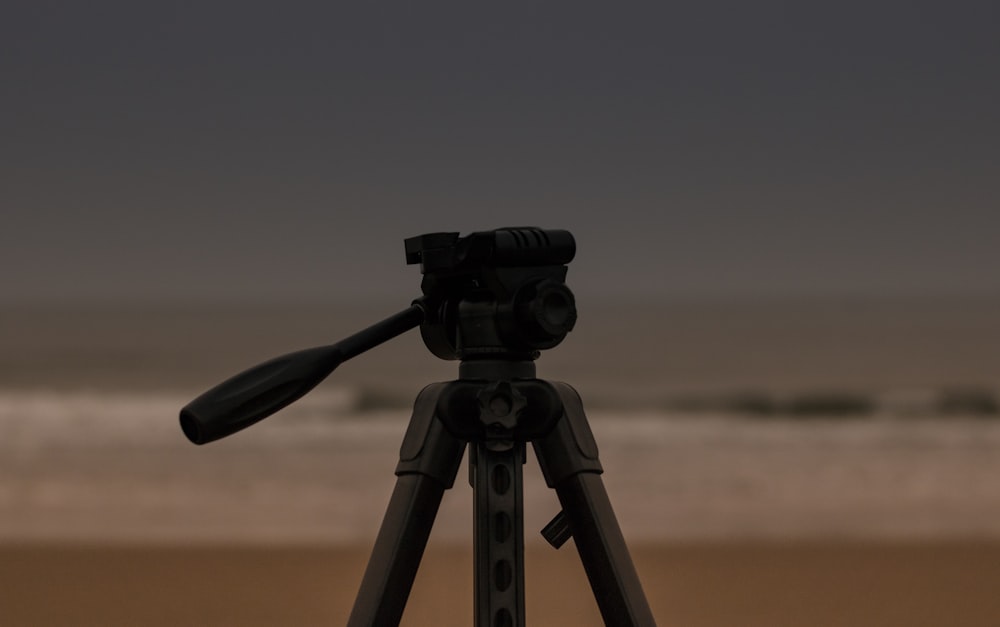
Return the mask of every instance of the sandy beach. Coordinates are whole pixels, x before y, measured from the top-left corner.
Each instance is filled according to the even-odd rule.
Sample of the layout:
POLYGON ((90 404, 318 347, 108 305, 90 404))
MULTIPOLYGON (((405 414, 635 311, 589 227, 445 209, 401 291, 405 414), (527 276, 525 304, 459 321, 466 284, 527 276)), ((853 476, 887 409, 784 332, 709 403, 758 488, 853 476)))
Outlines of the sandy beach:
MULTIPOLYGON (((1000 616, 1000 432, 994 309, 909 310, 889 308, 819 315, 815 310, 679 311, 662 331, 658 310, 638 311, 622 336, 612 315, 580 329, 580 341, 541 360, 540 374, 571 382, 581 391, 601 452, 604 480, 659 625, 690 626, 992 626, 1000 616), (804 399, 838 411, 858 397, 864 412, 828 415, 794 405, 804 399), (772 413, 744 411, 745 399, 792 399, 772 413), (949 397, 952 388, 974 393, 949 397)), ((425 382, 453 377, 454 365, 430 359, 413 335, 346 366, 315 392, 269 420, 224 441, 197 448, 183 439, 176 413, 199 390, 261 359, 358 327, 350 315, 331 326, 327 310, 297 313, 266 312, 249 316, 134 312, 80 316, 70 325, 62 313, 5 315, 0 373, 10 376, 0 395, 0 626, 341 625, 348 615, 394 480, 392 474, 409 411, 399 399, 411 399, 425 382), (258 337, 256 329, 284 329, 258 337)), ((525 470, 527 621, 533 625, 603 625, 575 550, 547 548, 536 533, 559 508, 531 456, 525 470)), ((472 624, 471 492, 462 479, 445 497, 403 621, 404 626, 472 624)))
MULTIPOLYGON (((814 626, 887 627, 996 626, 1000 608, 995 582, 1000 581, 1000 542, 869 543, 808 542, 804 543, 728 543, 640 545, 633 548, 633 557, 658 624, 694 627, 732 625, 747 627, 814 626)), ((7 625, 244 625, 339 625, 345 623, 369 553, 366 546, 317 546, 285 547, 215 546, 194 547, 23 545, 0 547, 0 623, 7 625)), ((568 545, 559 551, 536 545, 526 555, 526 612, 529 625, 603 625, 575 551, 568 545)), ((411 626, 465 626, 472 623, 471 553, 468 548, 444 545, 428 548, 401 624, 411 626)))

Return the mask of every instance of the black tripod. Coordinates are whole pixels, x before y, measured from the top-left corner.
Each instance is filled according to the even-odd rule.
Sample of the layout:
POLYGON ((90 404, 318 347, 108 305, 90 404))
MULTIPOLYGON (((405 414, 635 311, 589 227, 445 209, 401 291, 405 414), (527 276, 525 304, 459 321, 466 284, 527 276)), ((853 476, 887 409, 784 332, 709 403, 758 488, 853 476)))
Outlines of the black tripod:
POLYGON ((524 593, 522 471, 528 441, 532 443, 548 486, 555 489, 563 509, 541 533, 557 548, 573 537, 606 625, 643 626, 655 624, 600 477, 597 448, 578 395, 569 385, 536 379, 534 362, 540 351, 557 345, 576 324, 575 300, 564 282, 568 263, 575 255, 575 243, 570 233, 523 227, 470 234, 462 239, 457 233, 434 233, 406 240, 407 263, 421 263, 424 295, 413 306, 334 345, 304 350, 271 360, 231 378, 191 402, 180 414, 181 427, 190 441, 200 444, 221 438, 254 423, 300 398, 344 361, 420 324, 425 345, 438 357, 461 360, 459 380, 429 385, 419 394, 400 452, 396 484, 348 623, 352 626, 398 626, 445 489, 452 488, 467 442, 470 450, 470 477, 475 499, 475 610, 477 627, 509 627, 525 625, 524 593))

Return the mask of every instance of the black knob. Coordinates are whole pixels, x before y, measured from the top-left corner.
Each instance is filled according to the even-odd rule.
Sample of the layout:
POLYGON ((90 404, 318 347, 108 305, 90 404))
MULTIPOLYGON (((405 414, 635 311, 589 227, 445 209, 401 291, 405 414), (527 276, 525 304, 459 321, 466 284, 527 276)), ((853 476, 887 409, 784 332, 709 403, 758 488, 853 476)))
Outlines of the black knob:
POLYGON ((519 319, 526 333, 536 348, 548 348, 557 344, 574 328, 577 316, 574 296, 568 287, 563 283, 552 280, 544 280, 526 290, 518 309, 519 319))

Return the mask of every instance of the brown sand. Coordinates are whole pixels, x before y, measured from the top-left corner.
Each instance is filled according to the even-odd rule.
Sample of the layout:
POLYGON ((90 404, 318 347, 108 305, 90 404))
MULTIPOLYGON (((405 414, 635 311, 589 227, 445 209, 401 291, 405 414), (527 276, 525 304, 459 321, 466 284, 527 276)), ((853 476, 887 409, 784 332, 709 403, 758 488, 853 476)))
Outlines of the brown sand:
MULTIPOLYGON (((959 542, 875 544, 836 542, 814 542, 798 544, 735 543, 644 546, 632 547, 633 556, 659 625, 822 626, 994 626, 1000 623, 1000 543, 959 542)), ((344 625, 367 558, 368 547, 205 547, 201 548, 24 545, 0 547, 0 625, 344 625)), ((600 617, 575 553, 569 545, 559 552, 535 545, 527 550, 527 620, 532 625, 602 625, 600 617)), ((426 554, 403 620, 404 625, 466 626, 472 623, 471 556, 467 547, 432 546, 426 554)))

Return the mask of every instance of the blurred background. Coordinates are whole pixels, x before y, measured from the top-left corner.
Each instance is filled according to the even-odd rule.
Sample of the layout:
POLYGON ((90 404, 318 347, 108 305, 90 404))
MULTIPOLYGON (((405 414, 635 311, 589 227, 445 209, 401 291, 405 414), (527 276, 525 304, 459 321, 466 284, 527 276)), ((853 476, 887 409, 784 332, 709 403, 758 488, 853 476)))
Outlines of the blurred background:
MULTIPOLYGON (((19 624, 307 624, 344 622, 387 501, 410 404, 424 384, 456 377, 456 364, 436 360, 413 332, 344 365, 310 396, 247 432, 205 447, 190 446, 177 427, 176 412, 197 394, 239 370, 280 353, 334 341, 407 306, 419 292, 419 268, 405 265, 402 239, 421 233, 530 225, 571 230, 579 248, 567 277, 581 310, 576 330, 539 360, 539 376, 569 382, 580 391, 601 447, 607 486, 660 624, 801 624, 822 613, 831 625, 991 624, 1000 608, 990 592, 1000 583, 1000 179, 999 7, 977 2, 600 4, 587 2, 508 5, 15 2, 0 10, 0 528, 0 622, 19 624), (217 582, 211 595, 189 573, 204 572, 217 582)), ((406 624, 468 624, 471 613, 471 493, 462 483, 446 496, 406 624)), ((571 548, 554 553, 535 534, 559 509, 530 460, 525 483, 529 618, 557 624, 601 624, 571 548)))

